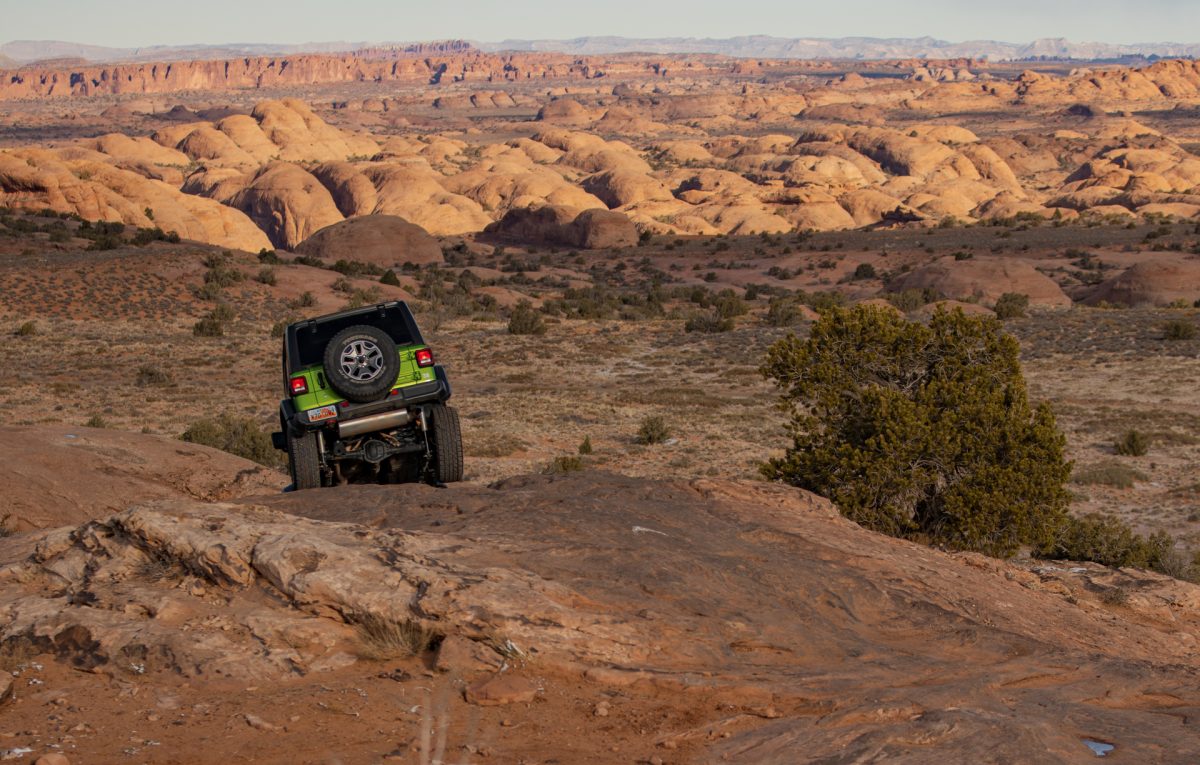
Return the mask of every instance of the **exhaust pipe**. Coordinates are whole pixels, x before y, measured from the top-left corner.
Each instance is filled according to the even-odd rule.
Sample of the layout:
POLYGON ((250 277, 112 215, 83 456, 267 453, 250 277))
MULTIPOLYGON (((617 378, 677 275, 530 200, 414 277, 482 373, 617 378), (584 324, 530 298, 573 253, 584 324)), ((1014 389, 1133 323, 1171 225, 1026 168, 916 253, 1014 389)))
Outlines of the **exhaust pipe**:
POLYGON ((339 438, 349 438, 369 433, 401 426, 407 424, 413 419, 406 409, 366 416, 358 419, 338 423, 338 432, 339 438))

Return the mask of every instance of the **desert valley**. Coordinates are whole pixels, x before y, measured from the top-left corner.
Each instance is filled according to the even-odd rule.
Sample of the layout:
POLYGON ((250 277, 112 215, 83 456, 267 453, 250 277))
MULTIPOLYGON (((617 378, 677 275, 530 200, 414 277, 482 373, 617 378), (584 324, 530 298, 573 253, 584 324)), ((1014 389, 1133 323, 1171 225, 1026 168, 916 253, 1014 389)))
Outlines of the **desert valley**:
POLYGON ((1188 763, 1200 760, 1200 562, 1200 62, 1185 58, 1090 61, 902 58, 754 58, 721 54, 497 50, 458 40, 344 51, 162 60, 4 62, 0 74, 0 428, 0 758, 31 762, 529 763, 1066 762, 1188 763), (943 309, 996 319, 1017 342, 1030 401, 1047 402, 1065 439, 1070 515, 1104 514, 1146 539, 1169 533, 1169 547, 1149 568, 1057 559, 1024 548, 1009 559, 882 535, 851 522, 825 497, 763 478, 760 467, 792 444, 778 389, 760 373, 770 347, 791 334, 803 339, 829 310, 865 304, 922 323, 943 309), (467 460, 462 484, 349 485, 297 492, 267 434, 279 426, 279 341, 289 321, 388 300, 407 300, 453 383, 467 460))

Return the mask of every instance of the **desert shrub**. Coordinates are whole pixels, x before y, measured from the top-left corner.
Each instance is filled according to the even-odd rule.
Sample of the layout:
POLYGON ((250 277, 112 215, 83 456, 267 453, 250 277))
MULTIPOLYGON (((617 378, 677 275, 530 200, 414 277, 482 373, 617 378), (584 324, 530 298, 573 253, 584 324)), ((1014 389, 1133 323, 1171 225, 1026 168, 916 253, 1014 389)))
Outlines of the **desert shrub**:
POLYGON ((379 302, 381 298, 381 293, 378 287, 372 286, 365 289, 361 288, 355 288, 350 292, 344 308, 351 309, 373 304, 379 302))
POLYGON ((380 284, 391 286, 400 287, 401 283, 396 274, 392 269, 389 269, 383 273, 379 280, 380 284))
POLYGON ((109 428, 110 426, 106 419, 97 413, 91 417, 85 422, 84 426, 89 428, 104 429, 109 428))
POLYGON ((222 288, 219 284, 215 283, 204 283, 194 290, 198 299, 208 301, 215 301, 220 299, 223 294, 222 288))
POLYGON ((286 328, 291 321, 290 319, 281 319, 273 323, 270 332, 270 336, 273 338, 281 338, 285 335, 286 328))
POLYGON ((762 474, 829 497, 847 517, 873 531, 1005 557, 1024 544, 1050 545, 1065 520, 1069 496, 1064 485, 1071 469, 1062 452, 1065 442, 1047 405, 1030 406, 1018 358, 1019 346, 996 319, 937 310, 928 325, 907 321, 884 308, 861 306, 827 311, 804 342, 792 335, 771 346, 762 372, 782 390, 783 404, 789 409, 792 444, 784 456, 763 464, 762 474))
POLYGON ((441 638, 436 632, 421 623, 410 619, 396 620, 373 614, 363 614, 350 618, 355 625, 359 643, 358 653, 361 658, 377 661, 386 661, 417 656, 429 649, 441 638))
POLYGON ((1196 325, 1191 321, 1184 319, 1173 319, 1164 323, 1163 327, 1164 339, 1174 341, 1194 339, 1198 333, 1196 325))
POLYGON ((842 293, 835 291, 821 291, 809 293, 802 291, 797 291, 796 296, 803 304, 807 305, 815 310, 820 311, 839 306, 844 305, 845 301, 845 297, 842 293))
POLYGON ((31 320, 22 323, 14 332, 15 336, 20 337, 29 337, 38 334, 37 324, 31 320))
POLYGON ((666 442, 671 436, 671 431, 663 417, 658 415, 649 415, 642 420, 636 439, 637 443, 644 445, 651 445, 666 442))
POLYGON ((276 251, 263 248, 258 254, 257 257, 260 262, 267 265, 278 265, 284 262, 277 254, 276 251))
POLYGON ((716 315, 721 318, 730 319, 739 316, 745 315, 749 310, 744 300, 740 297, 730 293, 719 295, 714 304, 716 315))
POLYGON ((193 326, 193 335, 199 337, 220 337, 224 335, 224 327, 223 323, 215 318, 210 314, 197 321, 193 326))
POLYGON ((152 365, 143 365, 138 368, 135 380, 137 385, 143 387, 168 385, 174 381, 170 373, 152 365))
POLYGON ((593 452, 593 447, 589 436, 585 436, 585 437, 578 447, 578 455, 591 455, 593 452))
POLYGON ((928 304, 942 299, 941 295, 935 290, 931 288, 918 289, 914 288, 897 292, 890 292, 884 297, 893 305, 904 313, 915 311, 928 304))
POLYGON ((259 270, 259 271, 255 277, 255 281, 268 286, 277 286, 277 278, 274 268, 267 267, 259 270))
POLYGON ((223 323, 233 321, 236 317, 236 313, 232 306, 227 303, 218 303, 210 313, 211 317, 223 323))
POLYGON ((351 261, 343 259, 338 259, 329 269, 351 277, 362 276, 379 276, 383 275, 384 271, 381 267, 373 264, 356 261, 351 261))
POLYGON ((123 238, 117 235, 106 234, 92 238, 92 240, 87 249, 90 251, 106 251, 116 249, 120 247, 124 244, 123 238))
POLYGON ((559 474, 563 474, 580 471, 584 469, 582 457, 575 455, 556 456, 547 466, 543 472, 550 475, 559 474))
POLYGON ((1029 304, 1029 296, 1025 294, 1008 292, 1002 294, 993 307, 998 319, 1004 320, 1024 317, 1029 304))
POLYGON ((1175 549, 1172 543, 1151 566, 1155 570, 1168 576, 1194 583, 1200 581, 1200 553, 1194 553, 1190 555, 1175 549))
POLYGON ((1071 478, 1072 482, 1081 485, 1098 485, 1124 489, 1132 488, 1136 481, 1145 481, 1148 477, 1140 471, 1116 461, 1107 461, 1084 466, 1075 471, 1071 478))
POLYGON ((1158 568, 1162 566, 1173 547, 1173 542, 1169 536, 1160 532, 1146 538, 1137 534, 1126 524, 1115 517, 1097 514, 1089 514, 1079 518, 1069 517, 1054 542, 1038 554, 1043 557, 1096 562, 1104 565, 1121 567, 1158 568))
POLYGON ((690 302, 697 305, 702 308, 707 308, 711 306, 714 298, 712 293, 707 287, 701 286, 694 286, 690 288, 683 288, 682 295, 690 302))
POLYGON ((306 291, 295 299, 289 302, 290 307, 294 309, 312 307, 316 305, 317 301, 314 295, 310 291, 306 291))
POLYGON ((206 271, 203 278, 205 284, 212 284, 222 288, 230 287, 245 280, 245 274, 236 268, 230 265, 231 253, 223 252, 223 253, 210 255, 205 259, 206 271))
POLYGON ((277 466, 281 464, 280 452, 274 449, 270 436, 254 418, 227 414, 222 414, 214 418, 207 418, 191 423, 180 437, 183 441, 215 448, 267 466, 277 466))
POLYGON ((1139 431, 1132 429, 1126 432, 1115 441, 1114 448, 1117 454, 1125 456, 1143 456, 1148 452, 1149 446, 1149 438, 1139 431))
POLYGON ((765 319, 770 326, 781 327, 792 326, 801 322, 804 318, 800 308, 801 302, 792 296, 771 297, 765 319))
POLYGON ((533 308, 530 302, 522 299, 512 310, 508 324, 508 333, 515 335, 543 335, 546 331, 546 326, 542 318, 533 308))
POLYGON ((315 268, 328 268, 325 262, 319 258, 312 256, 304 255, 300 255, 293 258, 291 262, 294 264, 307 266, 315 268))
POLYGON ((133 245, 141 247, 156 241, 162 241, 170 243, 178 243, 182 240, 180 236, 176 231, 165 232, 159 227, 152 228, 139 228, 131 241, 133 245))
POLYGON ((97 221, 92 224, 91 230, 98 235, 108 235, 121 236, 125 231, 125 224, 121 222, 101 221, 97 221))
POLYGON ((692 316, 685 322, 684 329, 688 332, 715 333, 721 333, 730 331, 735 327, 734 319, 722 317, 715 311, 711 313, 699 313, 692 316))
POLYGON ((856 268, 852 276, 853 280, 866 280, 876 278, 877 272, 873 264, 867 263, 861 263, 856 268))

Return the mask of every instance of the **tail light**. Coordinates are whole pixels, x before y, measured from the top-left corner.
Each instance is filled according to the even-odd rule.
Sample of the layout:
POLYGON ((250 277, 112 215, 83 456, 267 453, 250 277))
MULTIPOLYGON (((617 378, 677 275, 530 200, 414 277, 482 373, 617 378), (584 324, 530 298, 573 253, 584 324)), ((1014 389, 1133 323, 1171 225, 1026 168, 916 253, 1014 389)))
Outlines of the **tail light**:
POLYGON ((435 363, 432 351, 428 348, 423 348, 415 351, 414 356, 417 366, 422 368, 431 366, 435 363))
POLYGON ((297 376, 290 379, 290 389, 293 396, 304 394, 308 392, 308 386, 306 378, 303 376, 297 376))

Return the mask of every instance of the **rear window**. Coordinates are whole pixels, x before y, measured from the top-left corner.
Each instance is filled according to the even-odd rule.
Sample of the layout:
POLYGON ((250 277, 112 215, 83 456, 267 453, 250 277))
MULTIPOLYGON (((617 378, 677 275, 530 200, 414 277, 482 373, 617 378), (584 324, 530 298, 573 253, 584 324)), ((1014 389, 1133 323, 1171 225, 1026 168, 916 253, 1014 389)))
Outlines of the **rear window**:
POLYGON ((398 312, 382 321, 375 317, 358 316, 324 322, 298 328, 295 333, 299 354, 298 363, 293 363, 292 368, 297 369, 322 363, 325 347, 334 336, 347 327, 365 324, 385 330, 398 347, 411 345, 417 342, 410 334, 405 322, 398 312))

